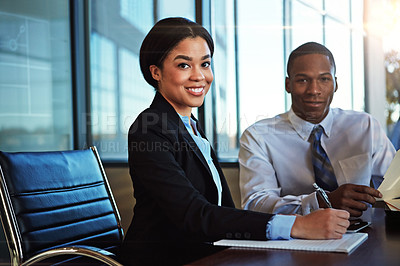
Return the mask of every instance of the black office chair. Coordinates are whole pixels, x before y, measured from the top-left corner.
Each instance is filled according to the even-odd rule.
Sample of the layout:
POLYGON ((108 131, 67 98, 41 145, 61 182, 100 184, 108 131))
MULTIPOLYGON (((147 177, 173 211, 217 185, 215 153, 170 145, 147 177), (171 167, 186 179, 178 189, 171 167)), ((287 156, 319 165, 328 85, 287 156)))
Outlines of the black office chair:
POLYGON ((54 261, 62 258, 62 262, 79 264, 83 260, 100 262, 107 265, 120 265, 113 253, 117 253, 123 238, 123 233, 120 223, 120 217, 99 156, 95 147, 85 150, 50 152, 28 152, 12 153, 0 152, 0 173, 1 219, 10 253, 12 265, 29 265, 37 262, 54 261))

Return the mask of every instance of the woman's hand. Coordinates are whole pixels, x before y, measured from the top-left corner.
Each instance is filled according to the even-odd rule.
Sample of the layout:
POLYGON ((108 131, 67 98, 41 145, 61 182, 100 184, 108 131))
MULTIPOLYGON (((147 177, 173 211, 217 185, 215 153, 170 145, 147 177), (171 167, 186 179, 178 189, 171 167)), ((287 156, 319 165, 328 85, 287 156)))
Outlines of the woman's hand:
POLYGON ((338 210, 328 208, 330 209, 321 209, 304 216, 297 216, 292 228, 291 233, 291 237, 295 238, 312 239, 340 239, 347 229, 350 224, 349 219, 350 215, 347 211, 343 210, 338 210))

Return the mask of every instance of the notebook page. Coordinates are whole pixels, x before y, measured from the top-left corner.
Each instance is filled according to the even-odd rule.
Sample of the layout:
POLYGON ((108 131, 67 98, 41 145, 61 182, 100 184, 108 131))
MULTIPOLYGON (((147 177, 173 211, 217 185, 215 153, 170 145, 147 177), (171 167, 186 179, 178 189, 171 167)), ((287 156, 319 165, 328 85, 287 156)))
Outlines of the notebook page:
POLYGON ((349 253, 357 247, 367 239, 368 233, 354 233, 352 234, 347 234, 343 235, 342 239, 328 240, 306 240, 302 239, 280 240, 259 241, 245 240, 221 240, 213 243, 214 245, 255 248, 280 249, 296 250, 317 251, 336 252, 349 253))
POLYGON ((344 237, 352 234, 345 234, 343 238, 344 241, 342 243, 337 249, 340 250, 346 250, 342 252, 349 253, 350 253, 359 246, 368 238, 368 234, 366 233, 354 233, 355 236, 354 236, 350 238, 344 237))

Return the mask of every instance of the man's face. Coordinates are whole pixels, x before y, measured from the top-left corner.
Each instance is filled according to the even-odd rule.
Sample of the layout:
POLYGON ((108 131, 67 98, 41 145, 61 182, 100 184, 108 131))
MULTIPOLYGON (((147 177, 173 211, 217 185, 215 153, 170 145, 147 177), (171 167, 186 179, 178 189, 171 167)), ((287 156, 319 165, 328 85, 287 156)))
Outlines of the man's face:
POLYGON ((335 70, 329 61, 329 57, 321 54, 307 54, 296 58, 293 62, 292 67, 285 83, 286 91, 291 94, 292 104, 292 108, 295 114, 304 120, 314 124, 318 124, 325 118, 329 111, 329 107, 332 101, 334 93, 337 89, 337 81, 335 75, 335 70))

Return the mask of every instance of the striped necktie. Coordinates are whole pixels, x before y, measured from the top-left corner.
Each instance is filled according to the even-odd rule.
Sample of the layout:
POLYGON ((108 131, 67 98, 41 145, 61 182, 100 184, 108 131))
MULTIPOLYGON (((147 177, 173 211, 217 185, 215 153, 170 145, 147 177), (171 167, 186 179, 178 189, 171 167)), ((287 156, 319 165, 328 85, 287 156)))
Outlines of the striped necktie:
POLYGON ((338 186, 334 172, 333 168, 329 159, 321 144, 321 136, 323 132, 323 129, 321 125, 314 126, 314 128, 310 136, 310 140, 312 145, 312 162, 314 170, 315 176, 315 180, 318 185, 325 190, 331 191, 335 190, 338 186))

